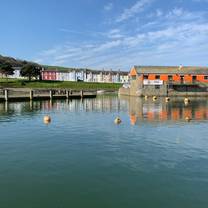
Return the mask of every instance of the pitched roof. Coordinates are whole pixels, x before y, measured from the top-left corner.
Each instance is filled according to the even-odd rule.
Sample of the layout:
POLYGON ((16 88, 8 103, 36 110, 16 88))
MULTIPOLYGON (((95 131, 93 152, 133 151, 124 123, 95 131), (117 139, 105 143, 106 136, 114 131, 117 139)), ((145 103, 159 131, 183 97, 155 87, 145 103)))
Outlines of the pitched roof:
POLYGON ((83 69, 60 69, 52 68, 54 69, 50 68, 52 69, 46 69, 42 71, 47 72, 51 72, 64 73, 77 72, 75 73, 84 72, 90 73, 92 72, 94 74, 101 74, 99 73, 108 74, 113 74, 115 75, 118 74, 126 76, 125 75, 127 76, 129 72, 123 71, 118 71, 106 70, 108 71, 103 70, 99 70, 83 69))
POLYGON ((137 71, 138 74, 172 74, 204 74, 208 75, 208 67, 203 67, 185 66, 134 66, 134 67, 137 71))

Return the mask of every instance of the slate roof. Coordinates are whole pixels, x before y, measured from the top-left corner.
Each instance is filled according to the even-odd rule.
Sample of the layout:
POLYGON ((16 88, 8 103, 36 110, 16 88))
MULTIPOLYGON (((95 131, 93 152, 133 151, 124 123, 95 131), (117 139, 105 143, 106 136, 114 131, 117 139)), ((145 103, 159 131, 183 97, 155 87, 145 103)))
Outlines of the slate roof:
POLYGON ((103 70, 94 70, 84 69, 86 70, 82 69, 65 69, 63 70, 57 69, 53 68, 55 69, 46 69, 42 71, 47 72, 58 72, 65 73, 74 72, 78 73, 81 72, 85 72, 89 73, 92 72, 92 74, 99 74, 101 73, 106 74, 110 74, 108 73, 116 75, 117 74, 124 75, 124 76, 126 75, 127 76, 129 72, 121 71, 117 71, 107 70, 109 71, 103 70))
POLYGON ((138 74, 185 74, 208 75, 208 67, 203 67, 185 66, 134 66, 134 67, 137 71, 138 74))

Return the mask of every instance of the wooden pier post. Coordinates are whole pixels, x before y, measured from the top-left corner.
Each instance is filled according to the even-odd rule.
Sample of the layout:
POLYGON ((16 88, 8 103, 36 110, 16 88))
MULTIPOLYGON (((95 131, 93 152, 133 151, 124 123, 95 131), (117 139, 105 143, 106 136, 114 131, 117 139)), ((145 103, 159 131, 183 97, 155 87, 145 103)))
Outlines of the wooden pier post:
POLYGON ((5 112, 8 112, 8 101, 6 101, 5 104, 5 112))
POLYGON ((66 96, 68 100, 70 98, 72 94, 72 90, 71 89, 66 91, 66 96))
POLYGON ((34 101, 30 100, 30 110, 33 110, 33 102, 34 101))
POLYGON ((5 89, 4 91, 5 101, 8 101, 9 96, 8 98, 8 96, 9 92, 8 94, 8 89, 5 89))
POLYGON ((69 99, 69 92, 70 91, 66 90, 66 98, 69 99))
POLYGON ((83 94, 84 96, 83 91, 84 90, 81 90, 80 93, 81 98, 83 98, 83 94))
POLYGON ((30 100, 33 100, 33 90, 30 90, 30 100))
POLYGON ((50 90, 50 98, 52 101, 53 97, 53 92, 54 91, 50 90))

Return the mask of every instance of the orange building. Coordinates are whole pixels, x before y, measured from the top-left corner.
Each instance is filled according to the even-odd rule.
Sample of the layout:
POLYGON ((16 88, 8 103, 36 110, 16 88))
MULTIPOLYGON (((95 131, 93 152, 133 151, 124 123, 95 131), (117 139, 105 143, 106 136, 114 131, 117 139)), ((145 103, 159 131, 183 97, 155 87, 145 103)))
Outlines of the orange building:
POLYGON ((191 67, 175 66, 134 66, 130 71, 129 75, 130 77, 130 84, 128 88, 124 87, 119 89, 119 93, 124 95, 141 96, 208 96, 208 67, 197 67, 189 66, 191 67))
POLYGON ((130 75, 133 80, 137 76, 143 80, 161 80, 165 82, 172 82, 184 84, 189 83, 203 82, 208 83, 208 67, 185 67, 179 66, 175 67, 163 66, 135 66, 131 69, 130 74, 130 75))

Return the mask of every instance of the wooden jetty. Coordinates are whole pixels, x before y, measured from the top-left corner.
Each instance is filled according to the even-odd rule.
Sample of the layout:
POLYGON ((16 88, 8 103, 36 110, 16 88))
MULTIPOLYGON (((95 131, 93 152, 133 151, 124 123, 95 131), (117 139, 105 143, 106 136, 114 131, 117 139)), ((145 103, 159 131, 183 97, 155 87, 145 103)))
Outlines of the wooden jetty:
POLYGON ((4 101, 21 100, 32 100, 51 99, 76 99, 91 98, 95 98, 97 95, 97 91, 93 90, 81 90, 61 89, 30 89, 18 88, 20 89, 14 88, 8 88, 6 89, 0 89, 0 101, 4 101))

